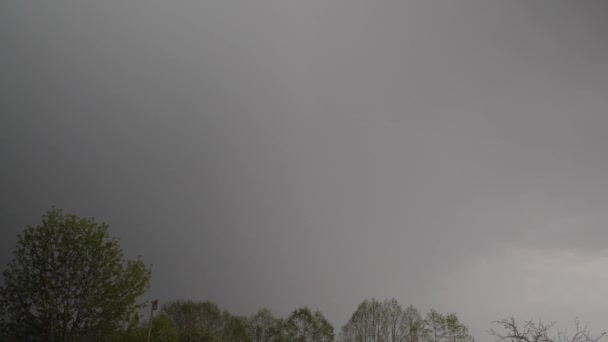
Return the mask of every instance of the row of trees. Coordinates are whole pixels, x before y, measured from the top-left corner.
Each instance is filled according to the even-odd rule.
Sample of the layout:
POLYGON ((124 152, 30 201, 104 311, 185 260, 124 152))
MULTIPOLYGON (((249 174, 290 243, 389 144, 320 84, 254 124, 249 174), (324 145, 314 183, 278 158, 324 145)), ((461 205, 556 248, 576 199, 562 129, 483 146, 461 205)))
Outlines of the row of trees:
MULTIPOLYGON (((153 321, 152 336, 155 341, 172 341, 189 342, 193 341, 234 342, 329 342, 335 341, 334 328, 319 310, 313 311, 306 307, 296 309, 286 318, 277 317, 265 307, 249 317, 231 314, 228 310, 222 311, 215 303, 186 300, 179 300, 165 304, 153 321)), ((474 341, 465 325, 461 323, 455 314, 444 315, 432 309, 425 317, 415 307, 410 306, 405 309, 394 299, 382 301, 372 299, 363 301, 352 315, 350 320, 342 328, 338 338, 339 342, 470 342, 474 341)), ((148 327, 142 322, 138 327, 125 329, 119 339, 132 342, 143 341, 148 327)))
POLYGON ((342 327, 339 338, 343 342, 455 342, 473 342, 474 338, 470 334, 467 326, 461 323, 456 314, 452 313, 446 315, 433 310, 422 316, 418 309, 410 305, 405 309, 394 299, 386 300, 382 302, 375 299, 362 301, 347 323, 342 327))
MULTIPOLYGON (((117 239, 109 237, 107 224, 69 214, 53 208, 43 216, 41 224, 34 227, 30 226, 18 237, 13 259, 2 273, 0 288, 0 341, 122 341, 135 342, 146 341, 149 333, 148 323, 141 320, 139 313, 144 304, 137 301, 149 286, 151 271, 141 260, 125 260, 117 239)), ((246 317, 223 311, 214 303, 180 300, 166 303, 152 322, 152 341, 265 342, 331 342, 335 340, 334 329, 321 312, 304 307, 296 309, 286 318, 276 317, 267 309, 262 309, 252 316, 246 317)), ((474 342, 467 328, 454 313, 444 314, 432 310, 423 316, 413 305, 404 309, 395 299, 381 301, 372 299, 361 302, 337 336, 339 342, 474 342)), ((496 322, 504 329, 491 332, 497 341, 516 342, 597 342, 606 334, 592 335, 586 327, 576 323, 576 331, 569 336, 559 331, 553 333, 554 326, 530 321, 519 323, 513 318, 496 322)))
MULTIPOLYGON (((234 315, 226 311, 221 312, 217 305, 211 302, 197 302, 189 300, 180 300, 170 302, 163 306, 158 316, 153 319, 151 334, 153 341, 177 342, 205 341, 210 342, 334 342, 334 329, 319 311, 313 312, 306 307, 296 309, 286 318, 275 317, 270 310, 263 308, 250 317, 234 315)), ((475 342, 466 325, 462 324, 456 314, 443 314, 431 309, 424 317, 416 308, 411 305, 404 309, 395 299, 380 301, 373 299, 361 302, 349 320, 342 328, 337 338, 337 342, 475 342)), ((576 319, 574 332, 568 335, 558 329, 554 323, 546 324, 541 322, 527 321, 520 323, 513 317, 494 322, 503 328, 499 330, 491 329, 490 333, 500 342, 598 342, 607 334, 594 335, 576 319)), ((129 342, 145 342, 148 330, 148 324, 143 322, 139 326, 122 331, 113 339, 129 342)))
MULTIPOLYGON (((196 341, 221 342, 289 342, 293 341, 302 342, 334 342, 334 329, 320 311, 314 311, 306 307, 296 309, 286 318, 277 317, 269 310, 265 308, 260 309, 256 314, 249 316, 234 315, 227 311, 223 311, 214 303, 206 301, 179 300, 167 303, 162 308, 159 315, 154 318, 152 328, 152 340, 157 341, 177 341, 192 342, 196 341)), ((135 328, 129 328, 120 335, 120 339, 131 342, 142 341, 147 331, 147 324, 141 324, 135 328)))

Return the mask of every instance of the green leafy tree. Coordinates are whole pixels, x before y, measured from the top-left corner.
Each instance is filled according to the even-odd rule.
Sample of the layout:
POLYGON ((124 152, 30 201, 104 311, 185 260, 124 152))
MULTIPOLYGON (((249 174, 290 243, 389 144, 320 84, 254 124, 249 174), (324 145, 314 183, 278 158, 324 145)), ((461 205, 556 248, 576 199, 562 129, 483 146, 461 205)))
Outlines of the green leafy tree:
POLYGON ((373 298, 370 300, 365 300, 361 302, 347 323, 342 328, 340 336, 340 340, 344 342, 372 342, 399 341, 403 340, 405 333, 403 330, 405 323, 402 309, 398 302, 393 299, 381 302, 373 298))
POLYGON ((108 336, 126 322, 132 321, 141 306, 136 300, 149 288, 150 271, 141 260, 125 260, 117 239, 109 237, 107 224, 65 213, 54 208, 43 215, 41 224, 35 227, 29 226, 18 238, 13 259, 3 273, 3 282, 0 286, 0 315, 5 339, 57 341, 73 341, 108 336))
POLYGON ((300 342, 334 342, 334 331, 333 327, 325 318, 319 310, 312 312, 308 307, 305 307, 294 310, 287 320, 287 333, 289 341, 300 342))
MULTIPOLYGON (((178 342, 178 331, 173 325, 170 319, 166 316, 160 315, 161 316, 154 317, 152 321, 151 336, 151 340, 157 342, 178 342)), ((148 328, 147 324, 144 324, 144 330, 147 335, 148 328)))
POLYGON ((448 342, 469 342, 473 341, 473 337, 469 334, 468 327, 462 324, 454 313, 451 313, 445 316, 445 325, 446 337, 448 342))
POLYGON ((419 310, 412 305, 410 305, 404 310, 402 324, 402 329, 404 330, 405 334, 404 342, 418 342, 422 341, 425 334, 424 320, 423 320, 419 310))
MULTIPOLYGON (((161 315, 153 318, 151 332, 150 336, 152 341, 157 342, 178 342, 178 334, 177 330, 173 325, 171 321, 168 317, 161 315)), ((113 336, 111 340, 127 342, 146 342, 147 340, 149 328, 149 323, 144 320, 134 327, 129 327, 113 336)))
POLYGON ((215 303, 186 300, 177 300, 163 305, 161 312, 162 315, 166 315, 172 322, 178 331, 179 339, 180 342, 202 341, 209 342, 221 341, 224 331, 224 324, 221 312, 219 308, 215 303))
POLYGON ((381 326, 382 328, 382 336, 385 342, 402 342, 407 334, 407 330, 405 328, 406 323, 403 309, 396 299, 392 299, 388 300, 385 300, 383 304, 383 318, 381 326))
POLYGON ((251 336, 249 335, 250 327, 249 328, 250 323, 246 317, 231 314, 227 311, 223 311, 222 316, 223 326, 222 341, 231 342, 252 342, 251 336))
POLYGON ((313 341, 322 342, 333 342, 335 338, 333 325, 329 322, 319 310, 316 310, 313 314, 313 320, 315 329, 313 336, 313 341))
POLYGON ((446 335, 445 316, 432 308, 427 315, 425 321, 428 332, 427 337, 427 341, 432 342, 438 342, 443 340, 446 335))
POLYGON ((270 341, 275 342, 291 342, 288 332, 288 323, 286 319, 282 318, 277 318, 274 323, 270 331, 270 337, 271 337, 270 341))
POLYGON ((263 308, 249 318, 249 336, 253 342, 280 342, 287 341, 286 330, 286 323, 283 319, 275 317, 270 310, 266 308, 263 308))
POLYGON ((423 320, 419 311, 411 305, 404 310, 400 304, 395 299, 385 300, 381 302, 373 298, 361 302, 349 320, 342 328, 339 339, 342 342, 473 342, 473 338, 469 335, 467 326, 462 325, 455 314, 444 315, 432 309, 423 320))
POLYGON ((373 313, 374 307, 378 304, 374 297, 372 300, 364 300, 359 304, 347 323, 342 327, 339 338, 340 342, 361 342, 365 341, 376 342, 374 331, 375 329, 373 319, 374 314, 373 313))

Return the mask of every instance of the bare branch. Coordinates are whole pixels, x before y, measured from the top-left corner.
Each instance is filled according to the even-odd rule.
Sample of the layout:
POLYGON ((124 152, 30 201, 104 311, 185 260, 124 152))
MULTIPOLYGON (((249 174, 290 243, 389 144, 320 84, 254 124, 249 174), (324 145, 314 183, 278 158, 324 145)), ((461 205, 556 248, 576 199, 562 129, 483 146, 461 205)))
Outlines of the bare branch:
POLYGON ((520 326, 512 315, 511 317, 499 321, 491 322, 495 324, 500 324, 505 332, 499 332, 493 329, 489 330, 490 334, 497 338, 496 342, 587 342, 597 342, 605 336, 605 332, 596 336, 591 334, 587 325, 581 326, 580 321, 575 318, 575 333, 569 338, 567 332, 563 332, 557 329, 557 336, 552 336, 551 331, 555 326, 555 321, 549 324, 545 324, 541 322, 536 323, 531 320, 525 321, 520 326))

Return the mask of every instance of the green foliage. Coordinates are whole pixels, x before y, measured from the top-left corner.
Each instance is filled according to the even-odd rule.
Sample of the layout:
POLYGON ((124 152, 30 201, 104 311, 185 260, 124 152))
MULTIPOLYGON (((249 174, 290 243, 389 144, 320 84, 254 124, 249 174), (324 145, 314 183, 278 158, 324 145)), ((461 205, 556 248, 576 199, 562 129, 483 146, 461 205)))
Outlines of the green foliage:
POLYGON ((262 308, 254 315, 249 319, 249 336, 251 336, 255 342, 270 342, 276 340, 278 335, 282 330, 279 323, 270 310, 262 308))
POLYGON ((169 318, 178 331, 179 341, 187 342, 194 341, 218 341, 222 338, 224 327, 221 311, 217 305, 211 302, 198 302, 190 300, 177 300, 166 304, 162 307, 161 313, 169 318))
POLYGON ((334 331, 333 327, 318 310, 313 313, 309 308, 305 307, 294 310, 287 320, 287 335, 289 341, 300 342, 330 342, 334 340, 334 331))
MULTIPOLYGON (((178 342, 178 334, 177 330, 173 325, 171 321, 168 317, 161 315, 153 318, 152 323, 152 327, 150 331, 150 335, 151 341, 158 342, 178 342)), ((121 332, 120 332, 113 336, 112 340, 127 342, 147 342, 149 327, 149 322, 143 321, 136 326, 128 328, 121 332)))
POLYGON ((164 305, 161 311, 161 315, 166 316, 177 330, 178 341, 183 342, 198 341, 221 342, 334 342, 334 328, 325 318, 320 311, 313 312, 307 308, 301 308, 293 311, 289 318, 285 320, 274 316, 270 310, 263 308, 250 317, 245 317, 231 314, 227 311, 221 312, 218 306, 211 302, 200 302, 188 300, 177 300, 164 305))
POLYGON ((274 316, 271 311, 265 308, 262 308, 255 314, 249 318, 249 334, 251 341, 260 342, 283 342, 288 341, 287 330, 287 324, 285 320, 274 316))
POLYGON ((468 331, 468 327, 462 324, 454 313, 450 313, 444 317, 445 329, 445 333, 446 337, 449 342, 453 342, 468 341, 472 339, 468 331))
POLYGON ((168 317, 164 316, 158 316, 153 319, 152 324, 151 333, 151 337, 153 341, 164 342, 174 342, 178 341, 178 331, 173 325, 171 321, 168 317))
POLYGON ((4 280, 0 288, 1 313, 5 338, 11 337, 20 340, 72 341, 108 336, 120 326, 133 319, 141 305, 136 304, 136 300, 149 287, 150 271, 141 260, 125 261, 117 239, 109 237, 107 224, 69 214, 53 208, 44 215, 41 224, 35 227, 30 226, 19 236, 13 259, 2 274, 4 280))
POLYGON ((403 319, 401 323, 401 328, 405 333, 404 342, 417 342, 422 341, 425 334, 425 322, 422 318, 419 310, 412 305, 410 305, 404 310, 403 315, 403 319))
POLYGON ((445 334, 445 319, 443 315, 435 310, 431 309, 431 310, 427 315, 425 320, 428 331, 428 340, 434 342, 438 342, 442 340, 445 334))
POLYGON ((397 337, 403 335, 401 327, 399 323, 402 315, 400 305, 395 301, 385 301, 384 303, 373 298, 370 300, 365 300, 360 303, 346 325, 342 329, 340 337, 341 341, 349 342, 370 341, 378 341, 391 340, 393 336, 397 337), (399 331, 392 331, 392 322, 396 322, 395 324, 399 331))
POLYGON ((249 323, 247 318, 230 314, 228 311, 224 311, 222 315, 222 320, 224 325, 222 337, 222 341, 243 342, 250 342, 251 340, 249 333, 249 323))

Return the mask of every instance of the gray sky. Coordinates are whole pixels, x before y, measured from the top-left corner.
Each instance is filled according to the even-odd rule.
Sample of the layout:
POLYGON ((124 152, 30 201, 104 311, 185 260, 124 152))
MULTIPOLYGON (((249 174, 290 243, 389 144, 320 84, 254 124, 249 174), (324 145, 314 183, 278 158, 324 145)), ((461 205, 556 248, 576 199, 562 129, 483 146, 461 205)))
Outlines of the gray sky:
POLYGON ((596 332, 604 330, 608 310, 608 96, 607 6, 604 1, 510 1, 216 0, 54 1, 46 2, 0 1, 0 214, 0 262, 5 266, 18 234, 27 224, 36 224, 51 205, 109 223, 129 256, 140 255, 153 266, 152 288, 146 297, 206 299, 237 313, 250 314, 263 305, 282 315, 303 304, 321 309, 339 330, 362 299, 396 297, 402 304, 457 312, 483 342, 491 321, 510 316, 558 321, 565 327, 576 315, 596 332))

